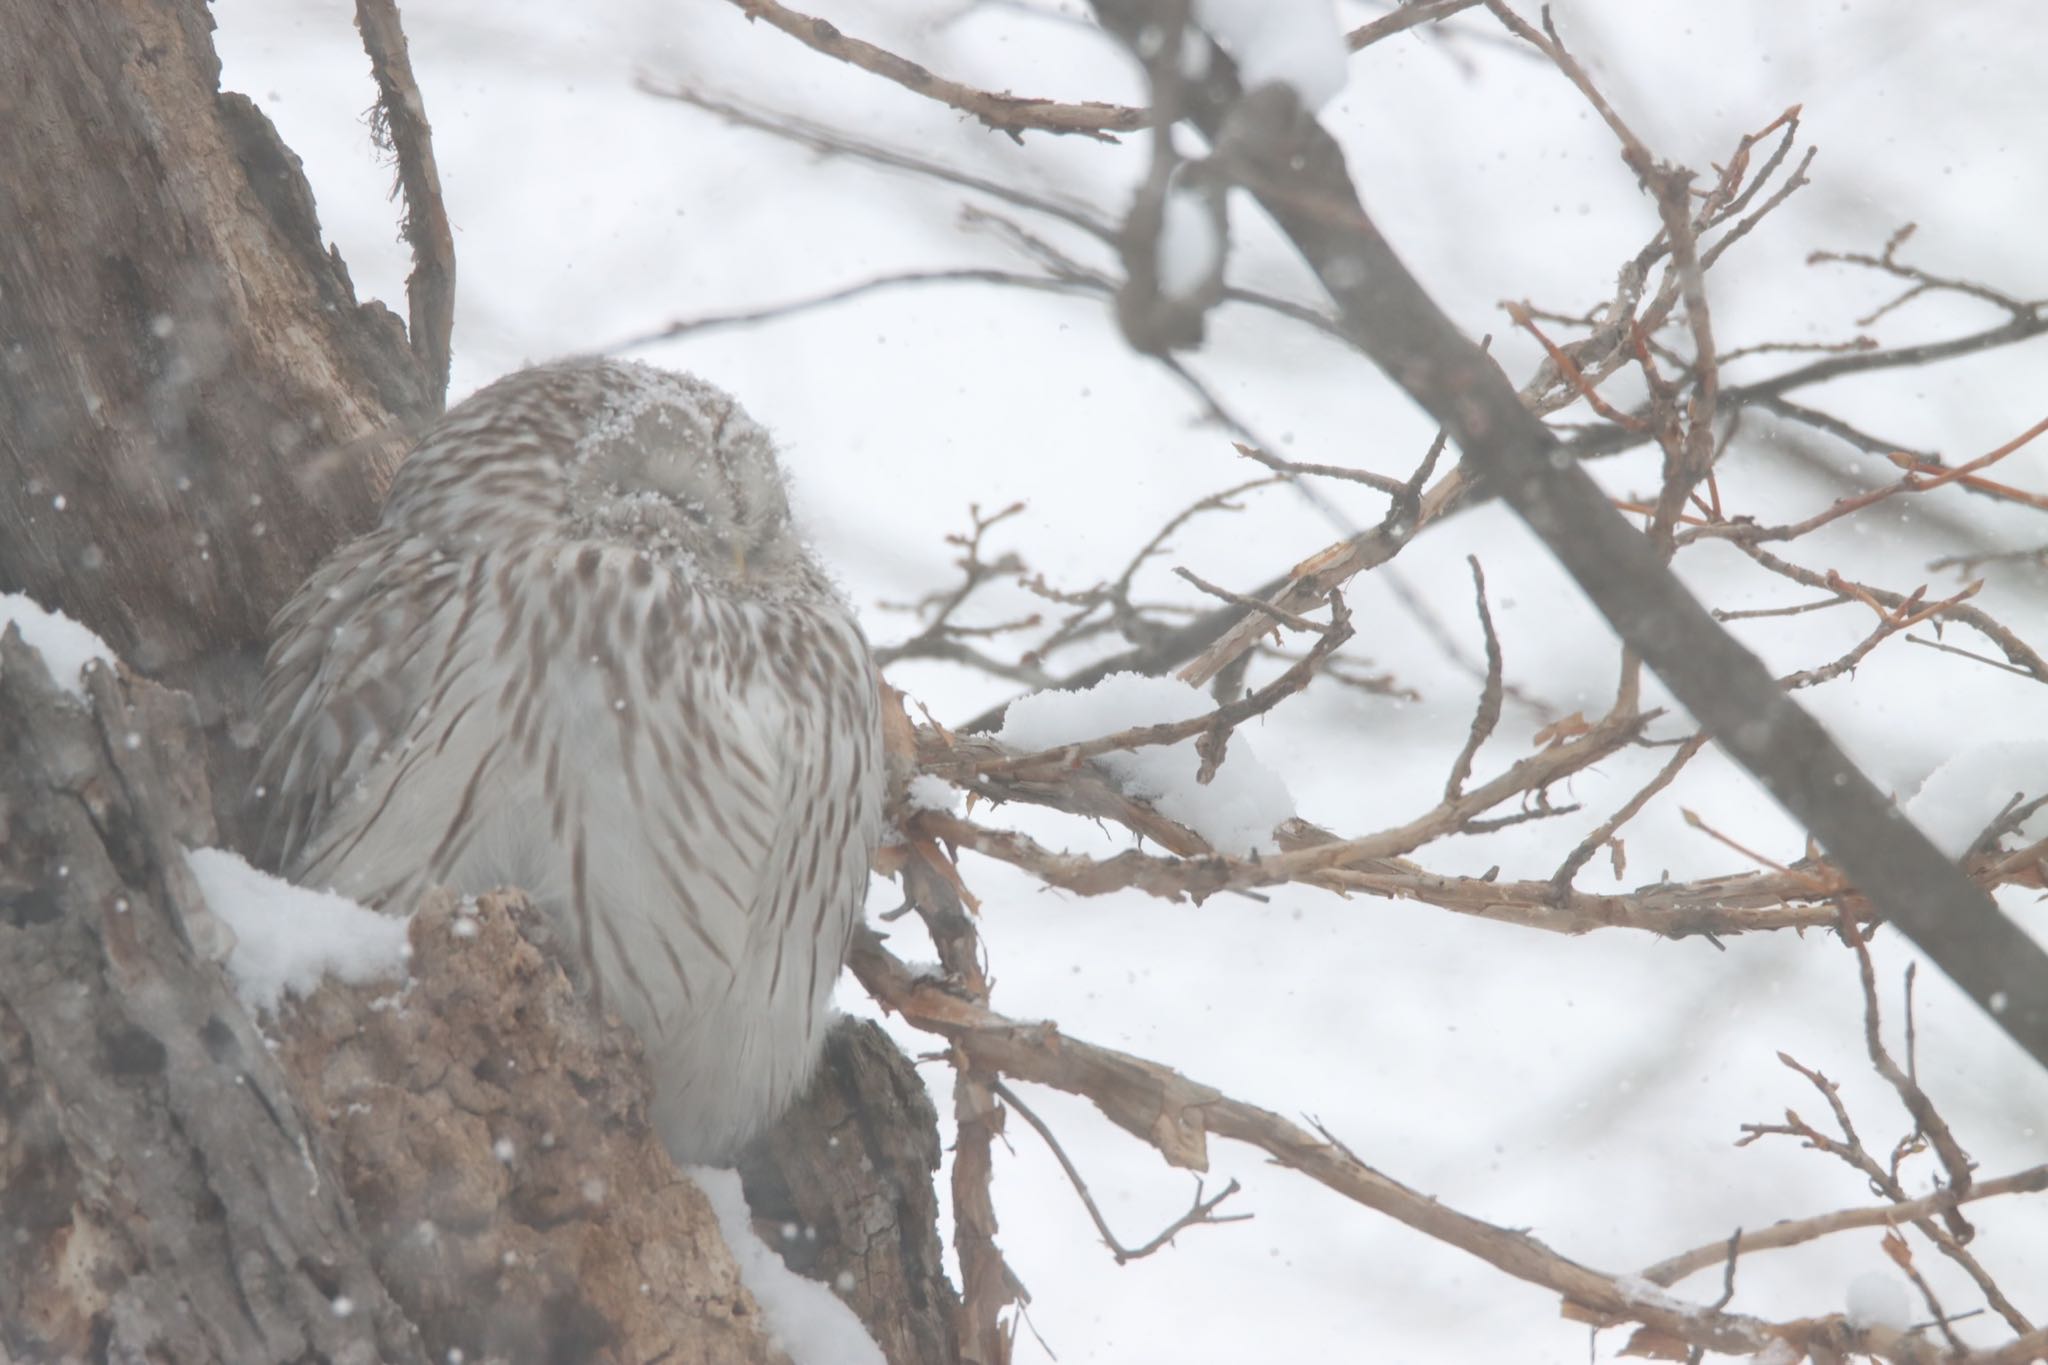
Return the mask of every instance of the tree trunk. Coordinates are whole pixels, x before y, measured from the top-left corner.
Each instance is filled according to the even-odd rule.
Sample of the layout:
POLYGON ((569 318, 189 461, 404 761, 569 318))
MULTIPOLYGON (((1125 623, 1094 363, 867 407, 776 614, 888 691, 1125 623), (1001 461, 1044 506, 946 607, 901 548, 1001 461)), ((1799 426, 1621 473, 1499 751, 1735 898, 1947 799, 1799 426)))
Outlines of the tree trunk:
POLYGON ((0 1346, 29 1360, 96 1359, 187 1362, 304 1360, 426 1362, 419 1335, 391 1300, 356 1229, 343 1188, 262 1037, 206 954, 221 941, 182 857, 181 844, 207 844, 212 834, 189 699, 141 680, 122 686, 103 667, 92 672, 90 708, 65 695, 11 629, 0 637, 0 1226, 0 1346))
POLYGON ((311 194, 295 158, 250 99, 220 90, 208 8, 191 0, 104 0, 88 5, 0 0, 0 209, 0 325, 7 366, 0 392, 0 478, 12 496, 0 501, 0 581, 93 626, 140 672, 182 685, 214 669, 217 654, 263 640, 270 615, 339 538, 366 528, 408 422, 438 409, 396 316, 379 303, 358 304, 340 256, 323 249, 311 194))
MULTIPOLYGON (((242 845, 252 695, 270 615, 339 541, 366 528, 407 440, 441 408, 452 261, 414 275, 413 337, 383 304, 357 301, 341 257, 325 248, 300 164, 252 101, 223 91, 203 0, 0 0, 0 507, 0 590, 21 590, 105 636, 135 673, 96 671, 83 709, 15 642, 0 642, 0 1228, 0 1357, 218 1361, 480 1359, 776 1359, 708 1209, 647 1134, 638 1050, 575 1001, 515 898, 480 919, 493 952, 451 956, 419 941, 408 1017, 372 1010, 373 992, 326 986, 266 1042, 214 966, 227 941, 194 887, 179 846, 242 845), (479 1049, 525 1060, 514 1075, 486 1075, 479 1049), (532 1160, 503 1162, 504 1137, 532 1160), (424 1249, 420 1227, 451 1229, 424 1249)), ((767 1219, 814 1231, 788 1251, 837 1284, 897 1365, 953 1360, 953 1294, 940 1268, 931 1177, 939 1155, 930 1104, 909 1061, 870 1025, 836 1033, 821 1087, 747 1158, 746 1185, 767 1219)), ((389 3, 358 5, 395 140, 427 161, 405 165, 411 231, 424 263, 432 249, 418 196, 435 194, 426 127, 389 3)), ((451 904, 430 899, 413 933, 446 930, 451 904)))

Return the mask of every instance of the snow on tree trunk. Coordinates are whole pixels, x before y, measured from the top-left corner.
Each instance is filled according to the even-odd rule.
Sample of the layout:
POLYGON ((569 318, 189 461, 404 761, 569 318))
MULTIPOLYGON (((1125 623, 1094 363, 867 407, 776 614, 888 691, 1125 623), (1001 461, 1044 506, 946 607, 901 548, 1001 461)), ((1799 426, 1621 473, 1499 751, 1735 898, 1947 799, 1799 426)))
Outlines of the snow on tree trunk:
MULTIPOLYGON (((324 986, 290 1017, 275 1056, 217 964, 232 936, 203 902, 183 849, 245 846, 249 698, 271 613, 341 539, 366 527, 410 433, 443 402, 433 366, 384 304, 357 301, 342 259, 325 246, 300 164, 251 100, 222 90, 203 0, 0 1, 0 314, 7 343, 0 420, 0 591, 20 592, 97 633, 139 674, 98 667, 60 687, 19 639, 0 645, 0 1228, 0 1358, 417 1361, 488 1344, 516 1361, 593 1343, 596 1359, 774 1360, 758 1310, 737 1283, 715 1216, 646 1134, 638 1056, 573 1002, 551 949, 531 945, 511 901, 479 919, 487 952, 417 955, 411 992, 436 1003, 430 1014, 352 1013, 392 988, 324 986), (468 1220, 428 1255, 404 1236, 450 1199, 468 1220)), ((931 1177, 939 1158, 931 1106, 909 1061, 867 1024, 835 1032, 819 1087, 745 1162, 748 1193, 806 1232, 807 1254, 897 1365, 954 1359, 953 1293, 940 1268, 931 1177)))

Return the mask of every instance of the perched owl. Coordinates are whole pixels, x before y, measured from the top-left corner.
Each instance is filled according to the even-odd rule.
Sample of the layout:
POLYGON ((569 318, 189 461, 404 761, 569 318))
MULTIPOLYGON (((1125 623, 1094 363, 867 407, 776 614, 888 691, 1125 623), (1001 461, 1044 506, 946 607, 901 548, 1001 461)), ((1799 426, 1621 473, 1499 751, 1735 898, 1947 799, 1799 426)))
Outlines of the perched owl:
POLYGON ((472 893, 513 885, 531 893, 602 994, 643 1040, 655 1078, 657 1129, 678 1161, 721 1161, 779 1113, 805 1087, 828 1024, 829 997, 860 912, 880 822, 883 779, 877 674, 854 616, 796 532, 771 439, 728 395, 703 381, 630 362, 578 359, 521 370, 447 412, 404 462, 374 531, 335 552, 276 618, 264 685, 260 782, 274 863, 296 880, 400 911, 434 884, 472 893))

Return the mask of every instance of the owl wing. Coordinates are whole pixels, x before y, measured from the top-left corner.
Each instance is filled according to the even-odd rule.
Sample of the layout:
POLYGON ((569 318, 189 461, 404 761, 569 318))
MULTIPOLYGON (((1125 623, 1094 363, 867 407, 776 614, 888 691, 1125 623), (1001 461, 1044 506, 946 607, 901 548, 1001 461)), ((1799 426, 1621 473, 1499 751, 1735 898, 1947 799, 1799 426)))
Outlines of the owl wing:
POLYGON ((784 612, 767 670, 781 705, 782 735, 775 826, 747 926, 750 958, 765 965, 767 993, 792 989, 814 1009, 837 976, 851 927, 860 914, 872 853, 879 834, 883 770, 878 693, 873 665, 851 613, 833 597, 784 612))
POLYGON ((266 806, 259 843, 270 864, 291 875, 341 798, 355 788, 406 730, 425 692, 423 675, 430 666, 421 638, 460 589, 461 567, 423 543, 380 530, 346 546, 314 573, 274 619, 260 706, 260 729, 266 740, 259 762, 256 795, 266 806))

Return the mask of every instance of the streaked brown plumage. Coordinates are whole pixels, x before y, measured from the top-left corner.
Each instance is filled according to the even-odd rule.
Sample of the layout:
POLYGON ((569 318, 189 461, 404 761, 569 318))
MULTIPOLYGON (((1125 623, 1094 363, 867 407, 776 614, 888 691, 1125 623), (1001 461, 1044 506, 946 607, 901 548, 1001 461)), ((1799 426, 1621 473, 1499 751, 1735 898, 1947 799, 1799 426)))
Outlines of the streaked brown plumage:
POLYGON ((430 430, 399 471, 377 529, 337 551, 306 583, 275 621, 264 694, 262 784, 275 863, 295 879, 399 910, 431 884, 473 893, 509 884, 527 889, 590 969, 605 1001, 642 1035, 656 1077, 656 1124, 679 1160, 721 1160, 796 1097, 813 1066, 879 831, 882 773, 876 673, 854 618, 794 531, 772 442, 728 395, 696 379, 625 362, 577 359, 518 372, 473 395, 430 430))

